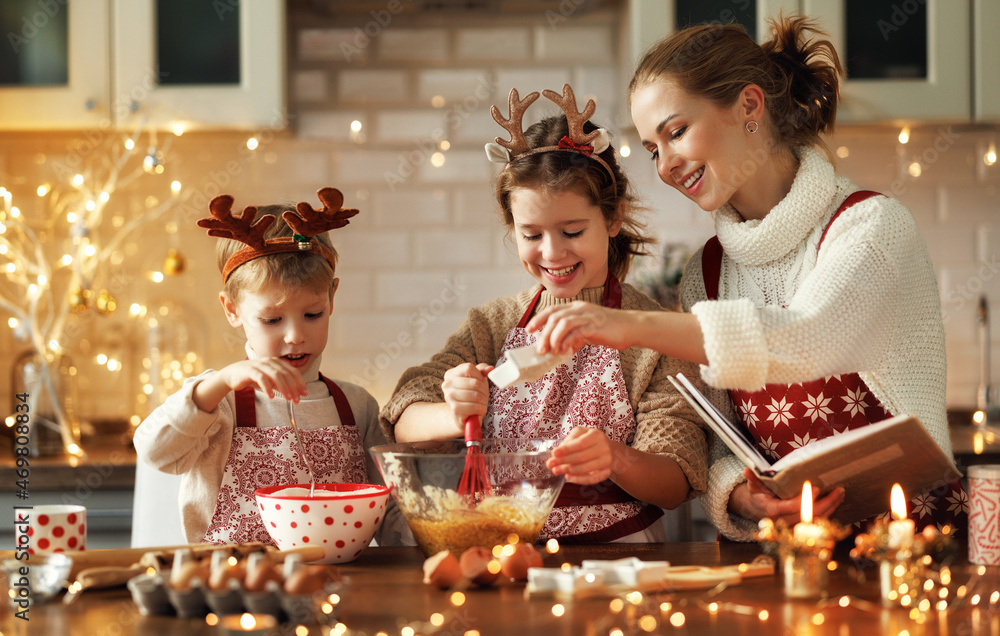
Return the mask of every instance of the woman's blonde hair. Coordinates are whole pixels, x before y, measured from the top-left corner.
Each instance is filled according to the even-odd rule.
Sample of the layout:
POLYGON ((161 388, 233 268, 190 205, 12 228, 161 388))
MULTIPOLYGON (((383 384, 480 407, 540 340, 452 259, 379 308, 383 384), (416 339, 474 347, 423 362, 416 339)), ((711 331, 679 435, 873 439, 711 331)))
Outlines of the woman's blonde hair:
POLYGON ((636 89, 659 79, 668 78, 689 94, 707 99, 720 107, 732 106, 747 85, 754 84, 762 89, 775 141, 789 148, 804 145, 824 147, 820 134, 833 131, 839 98, 839 79, 843 74, 843 68, 833 45, 818 28, 815 22, 803 16, 783 16, 771 21, 771 40, 759 46, 740 25, 702 25, 686 28, 660 41, 645 54, 632 77, 627 93, 630 99, 636 89))
MULTIPOLYGON (((256 292, 271 284, 276 284, 290 289, 303 287, 317 293, 332 290, 335 273, 334 267, 323 257, 311 252, 287 252, 262 256, 249 261, 234 269, 225 285, 225 293, 234 303, 238 302, 241 292, 256 292)), ((270 214, 277 218, 266 231, 264 238, 292 237, 295 231, 282 219, 282 212, 295 208, 295 205, 268 205, 258 207, 257 218, 270 214)), ((221 272, 231 256, 245 247, 244 243, 232 239, 220 238, 217 247, 217 263, 221 272)), ((326 231, 312 238, 320 241, 330 249, 336 262, 337 254, 326 231)))
MULTIPOLYGON (((572 190, 584 196, 594 205, 600 208, 605 222, 609 224, 620 218, 622 223, 620 232, 609 240, 608 266, 611 272, 620 280, 624 280, 634 257, 648 253, 645 246, 656 241, 643 235, 644 226, 636 217, 640 210, 627 178, 617 162, 613 146, 609 146, 599 156, 611 170, 615 178, 599 163, 579 152, 549 151, 521 155, 506 165, 497 178, 495 192, 503 221, 510 232, 514 225, 510 202, 513 191, 517 188, 545 189, 556 192, 572 190)), ((556 146, 569 131, 566 116, 554 116, 543 119, 524 130, 524 138, 529 149, 556 146)), ((585 133, 597 130, 597 126, 587 120, 582 127, 585 133)))

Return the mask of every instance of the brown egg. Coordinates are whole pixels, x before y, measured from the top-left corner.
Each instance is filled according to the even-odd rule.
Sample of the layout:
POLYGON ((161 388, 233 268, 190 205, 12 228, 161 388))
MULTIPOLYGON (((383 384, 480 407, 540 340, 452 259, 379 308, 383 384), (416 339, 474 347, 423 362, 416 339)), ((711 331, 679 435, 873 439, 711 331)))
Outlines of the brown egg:
POLYGON ((194 581, 198 580, 204 583, 209 579, 208 565, 198 560, 190 560, 184 562, 178 567, 172 568, 169 581, 171 586, 177 590, 186 590, 190 589, 194 581))
POLYGON ((460 568, 463 576, 470 581, 479 585, 488 586, 495 582, 500 572, 500 563, 492 558, 491 552, 485 548, 475 546, 467 549, 461 556, 459 560, 460 568))
POLYGON ((510 546, 511 550, 509 554, 505 552, 500 558, 501 568, 502 573, 512 580, 523 581, 528 579, 528 569, 534 567, 541 567, 543 563, 541 556, 534 546, 526 543, 518 543, 510 546))
POLYGON ((424 575, 423 582, 444 589, 455 585, 461 579, 462 573, 458 559, 449 550, 444 550, 424 560, 423 569, 424 575))
POLYGON ((338 577, 337 572, 329 566, 317 565, 309 565, 298 568, 284 581, 284 589, 286 593, 296 595, 310 595, 323 589, 328 582, 336 581, 338 577))
POLYGON ((219 591, 228 589, 230 586, 230 581, 235 581, 241 585, 245 577, 245 567, 235 556, 231 556, 227 559, 222 561, 211 570, 208 583, 210 589, 219 591))
POLYGON ((250 592, 261 592, 266 591, 269 582, 274 581, 280 586, 283 582, 283 578, 280 571, 266 558, 251 560, 247 565, 247 570, 244 585, 246 590, 250 592))

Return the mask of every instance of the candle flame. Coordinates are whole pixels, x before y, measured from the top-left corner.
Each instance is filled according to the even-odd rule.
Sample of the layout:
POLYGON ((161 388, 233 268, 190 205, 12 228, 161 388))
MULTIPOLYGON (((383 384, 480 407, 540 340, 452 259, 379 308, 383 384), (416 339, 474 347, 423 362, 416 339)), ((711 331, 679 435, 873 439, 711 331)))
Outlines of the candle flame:
POLYGON ((810 481, 806 480, 803 484, 801 499, 801 522, 808 523, 812 522, 813 512, 812 485, 810 481))
POLYGON ((903 520, 907 518, 906 507, 906 501, 901 487, 897 482, 892 488, 890 500, 892 514, 894 519, 899 520, 903 520))
POLYGON ((242 628, 247 630, 252 629, 256 626, 256 621, 254 616, 248 613, 244 613, 240 618, 240 624, 242 628))

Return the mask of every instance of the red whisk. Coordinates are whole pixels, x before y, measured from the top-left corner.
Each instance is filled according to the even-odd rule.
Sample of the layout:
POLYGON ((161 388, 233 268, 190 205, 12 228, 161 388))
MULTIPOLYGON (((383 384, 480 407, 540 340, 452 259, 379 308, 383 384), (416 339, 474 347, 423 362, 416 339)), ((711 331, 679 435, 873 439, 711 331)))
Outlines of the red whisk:
POLYGON ((491 494, 491 487, 489 477, 481 450, 482 434, 480 419, 476 414, 466 418, 464 423, 467 451, 464 469, 459 484, 458 494, 468 497, 468 505, 472 506, 479 502, 482 498, 491 494))

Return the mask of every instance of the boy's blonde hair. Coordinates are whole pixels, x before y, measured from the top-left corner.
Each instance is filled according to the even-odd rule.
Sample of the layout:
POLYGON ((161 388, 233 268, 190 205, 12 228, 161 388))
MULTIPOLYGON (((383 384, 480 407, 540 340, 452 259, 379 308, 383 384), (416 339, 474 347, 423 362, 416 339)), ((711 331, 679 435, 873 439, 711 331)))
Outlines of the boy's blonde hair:
MULTIPOLYGON (((225 284, 225 292, 232 302, 237 303, 242 292, 258 292, 266 286, 273 284, 288 288, 303 288, 318 293, 332 291, 335 277, 335 267, 324 257, 314 252, 303 251, 272 254, 255 258, 234 269, 225 284)), ((294 204, 261 206, 257 210, 258 218, 270 214, 276 218, 264 234, 265 239, 294 236, 295 232, 282 217, 283 211, 296 209, 294 204)), ((226 238, 220 238, 217 247, 217 261, 220 271, 224 271, 226 264, 235 253, 246 247, 246 243, 226 238)), ((334 265, 337 259, 337 253, 326 231, 311 238, 324 244, 333 255, 334 265)))

